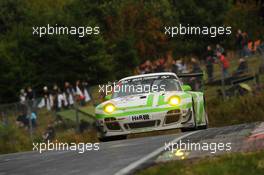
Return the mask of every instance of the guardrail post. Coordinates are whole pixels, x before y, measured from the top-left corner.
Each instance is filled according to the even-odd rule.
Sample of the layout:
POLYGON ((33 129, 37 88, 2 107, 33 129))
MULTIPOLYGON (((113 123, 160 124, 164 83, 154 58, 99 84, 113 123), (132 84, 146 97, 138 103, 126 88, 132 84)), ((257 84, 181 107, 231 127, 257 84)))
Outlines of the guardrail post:
POLYGON ((32 108, 31 103, 32 103, 29 99, 26 104, 27 104, 27 115, 29 122, 29 127, 30 137, 32 141, 33 139, 33 133, 32 122, 31 117, 32 113, 32 109, 30 108, 32 108))
POLYGON ((7 126, 9 122, 8 123, 8 118, 5 112, 3 112, 1 113, 2 117, 2 120, 3 124, 7 126))
POLYGON ((224 68, 224 67, 223 63, 222 65, 222 70, 221 83, 221 89, 224 101, 226 98, 225 84, 225 82, 224 68))
POLYGON ((79 107, 78 102, 75 101, 75 105, 73 106, 75 106, 75 110, 76 122, 76 132, 79 133, 80 133, 80 125, 79 112, 79 107))

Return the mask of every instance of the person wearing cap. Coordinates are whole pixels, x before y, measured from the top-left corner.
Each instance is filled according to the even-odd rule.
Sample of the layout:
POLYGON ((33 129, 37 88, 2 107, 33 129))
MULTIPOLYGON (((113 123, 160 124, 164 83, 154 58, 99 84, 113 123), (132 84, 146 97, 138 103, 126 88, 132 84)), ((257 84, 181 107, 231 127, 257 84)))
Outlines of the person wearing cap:
POLYGON ((49 91, 47 86, 44 86, 43 89, 42 98, 39 104, 38 105, 39 108, 45 107, 48 109, 46 110, 51 110, 52 104, 52 96, 49 91))

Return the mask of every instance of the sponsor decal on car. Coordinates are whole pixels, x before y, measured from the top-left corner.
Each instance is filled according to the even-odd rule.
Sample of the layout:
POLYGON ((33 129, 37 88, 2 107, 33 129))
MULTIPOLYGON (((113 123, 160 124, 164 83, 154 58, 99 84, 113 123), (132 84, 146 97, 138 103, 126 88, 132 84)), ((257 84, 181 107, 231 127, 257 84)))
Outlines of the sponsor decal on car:
POLYGON ((150 120, 151 118, 149 114, 144 114, 142 115, 138 115, 130 116, 130 120, 133 121, 141 121, 150 120))

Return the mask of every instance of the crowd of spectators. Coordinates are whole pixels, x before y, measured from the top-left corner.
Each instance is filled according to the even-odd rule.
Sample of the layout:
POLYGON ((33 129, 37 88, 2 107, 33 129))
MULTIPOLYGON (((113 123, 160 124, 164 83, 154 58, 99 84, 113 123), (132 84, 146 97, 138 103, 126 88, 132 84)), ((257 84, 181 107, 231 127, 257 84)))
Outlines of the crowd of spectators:
POLYGON ((259 40, 253 41, 249 39, 247 32, 243 32, 239 29, 236 36, 235 48, 237 49, 236 54, 239 58, 237 64, 237 69, 231 73, 229 69, 230 65, 229 58, 225 49, 222 45, 216 44, 214 47, 210 45, 206 47, 205 53, 203 57, 199 59, 195 57, 180 59, 175 60, 172 55, 172 52, 168 52, 165 56, 155 60, 147 60, 140 65, 136 69, 135 74, 142 74, 160 72, 173 72, 177 74, 188 73, 198 73, 203 72, 202 65, 204 65, 207 76, 208 83, 214 82, 215 78, 214 71, 215 73, 215 65, 219 65, 222 71, 222 75, 225 79, 231 77, 237 77, 248 72, 248 62, 246 58, 258 52, 264 56, 264 43, 259 40))
POLYGON ((31 86, 30 86, 25 89, 21 89, 20 94, 20 104, 24 104, 29 101, 32 101, 37 103, 33 104, 35 105, 39 108, 47 107, 47 110, 53 110, 58 111, 62 109, 63 108, 68 108, 73 106, 75 102, 78 102, 78 104, 83 105, 91 100, 91 97, 88 90, 88 83, 85 81, 81 82, 80 80, 77 80, 75 84, 76 85, 72 85, 68 82, 65 82, 63 87, 59 87, 56 83, 52 88, 47 87, 49 86, 44 86, 42 90, 43 91, 38 94, 35 93, 37 92, 33 90, 31 86))
MULTIPOLYGON (((81 82, 80 80, 76 80, 75 85, 71 85, 69 82, 65 82, 63 87, 59 87, 56 83, 51 89, 47 86, 44 86, 41 92, 37 93, 30 85, 25 89, 21 89, 20 94, 20 103, 21 105, 20 114, 17 116, 16 121, 17 126, 22 127, 26 129, 32 128, 33 129, 37 127, 37 108, 45 108, 48 110, 60 111, 62 109, 67 109, 72 107, 76 103, 79 105, 84 105, 91 101, 91 97, 89 93, 88 87, 88 83, 85 81, 81 82)), ((52 140, 54 137, 54 129, 52 125, 53 124, 49 124, 46 130, 42 136, 44 140, 52 140)))

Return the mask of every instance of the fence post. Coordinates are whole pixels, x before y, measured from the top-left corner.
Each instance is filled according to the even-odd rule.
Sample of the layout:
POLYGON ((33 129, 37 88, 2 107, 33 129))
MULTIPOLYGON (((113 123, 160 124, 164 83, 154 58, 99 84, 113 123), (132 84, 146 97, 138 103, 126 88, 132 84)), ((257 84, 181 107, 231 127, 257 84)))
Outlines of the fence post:
POLYGON ((6 125, 7 126, 9 122, 8 121, 8 117, 5 112, 2 112, 1 116, 2 114, 2 117, 3 121, 2 121, 4 125, 6 125))
POLYGON ((33 139, 33 135, 32 120, 31 121, 32 109, 31 102, 29 99, 26 104, 27 104, 27 115, 29 122, 29 129, 31 141, 33 139))
POLYGON ((80 133, 80 125, 79 112, 79 107, 78 102, 75 101, 75 109, 76 123, 76 132, 79 133, 80 133))
POLYGON ((221 89, 223 96, 224 101, 226 98, 225 84, 225 79, 224 70, 224 66, 222 63, 222 70, 221 83, 221 89))

